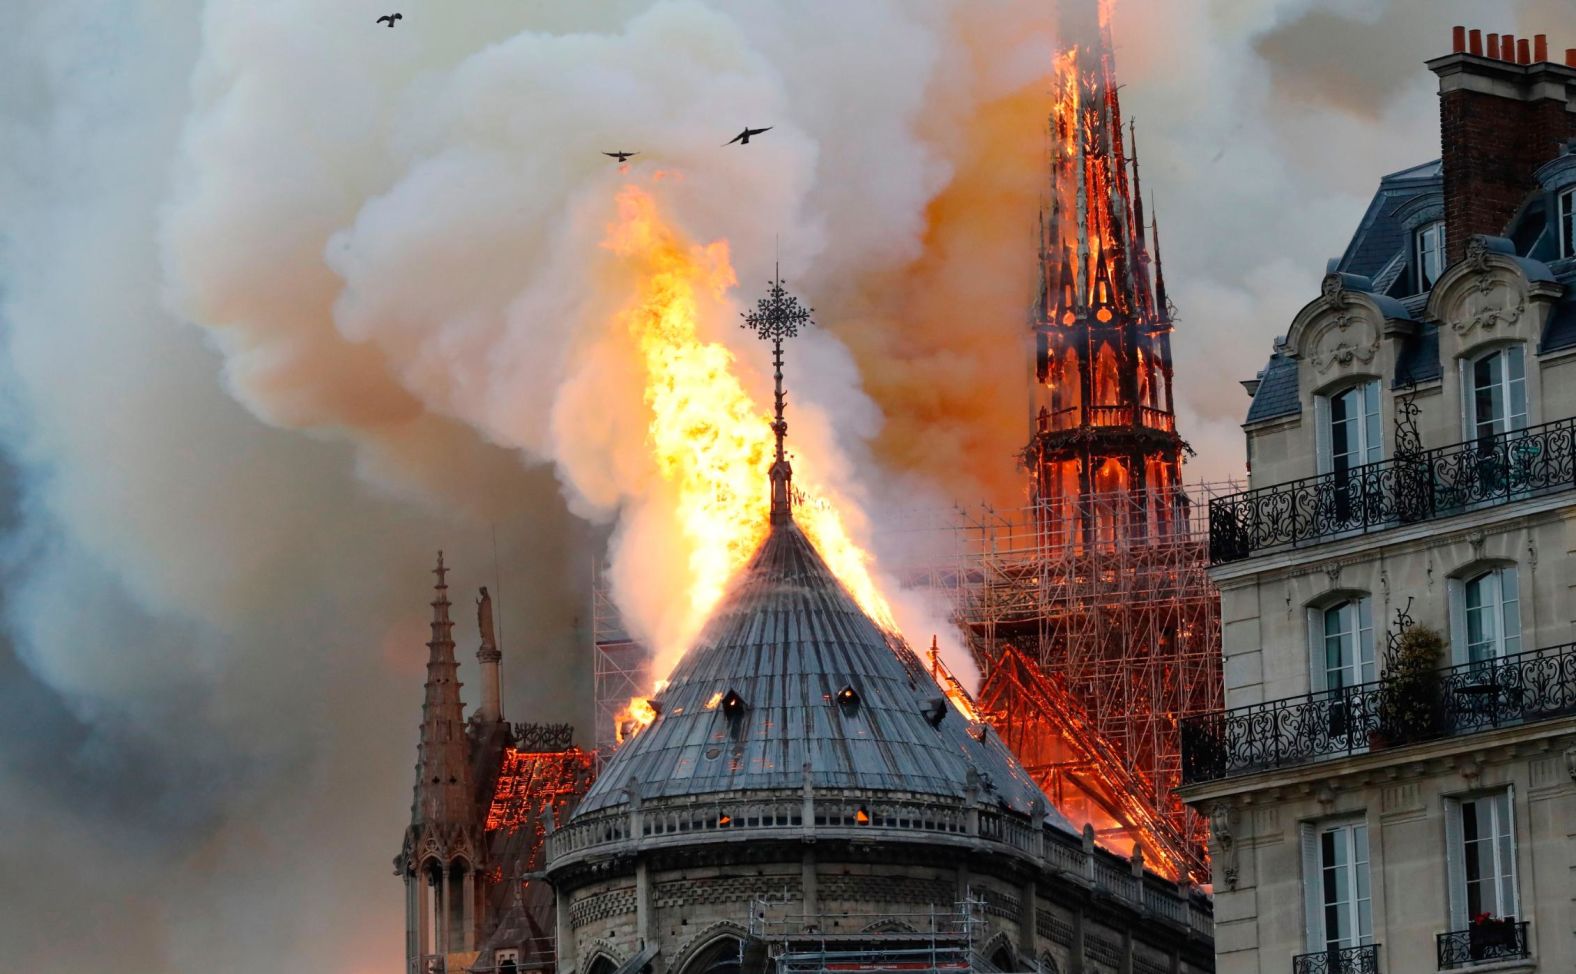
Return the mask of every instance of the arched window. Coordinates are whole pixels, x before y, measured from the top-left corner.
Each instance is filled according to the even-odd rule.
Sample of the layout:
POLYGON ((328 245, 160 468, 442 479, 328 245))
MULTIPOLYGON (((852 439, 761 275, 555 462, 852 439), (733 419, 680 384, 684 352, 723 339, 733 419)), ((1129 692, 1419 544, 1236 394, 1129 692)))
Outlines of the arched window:
POLYGON ((1309 610, 1309 636, 1311 688, 1315 691, 1332 691, 1373 681, 1377 678, 1370 598, 1365 595, 1353 595, 1309 610))
POLYGON ((1413 233, 1413 262, 1414 279, 1417 283, 1416 292, 1420 293, 1432 288, 1443 270, 1445 258, 1445 225, 1443 219, 1425 224, 1413 233))
POLYGON ((1154 404, 1151 399, 1151 365, 1149 356, 1140 348, 1136 351, 1137 359, 1137 400, 1140 405, 1153 407, 1154 404))
POLYGON ((686 962, 680 974, 740 974, 740 954, 741 940, 731 936, 724 936, 716 939, 701 949, 686 962))
POLYGON ((1102 342, 1097 353, 1095 379, 1095 404, 1104 406, 1117 405, 1120 400, 1120 381, 1117 357, 1109 342, 1102 342))
POLYGON ((1465 438, 1480 440, 1527 427, 1528 411, 1523 347, 1519 344, 1494 349, 1463 361, 1464 414, 1466 419, 1465 438))
POLYGON ((1382 460, 1382 443, 1380 422, 1380 385, 1378 380, 1366 380, 1317 398, 1319 473, 1334 473, 1339 477, 1356 467, 1382 460))
POLYGON ((1479 662, 1519 653, 1521 635, 1518 580, 1516 566, 1508 565, 1488 569, 1464 576, 1451 587, 1452 611, 1452 653, 1458 662, 1479 662))

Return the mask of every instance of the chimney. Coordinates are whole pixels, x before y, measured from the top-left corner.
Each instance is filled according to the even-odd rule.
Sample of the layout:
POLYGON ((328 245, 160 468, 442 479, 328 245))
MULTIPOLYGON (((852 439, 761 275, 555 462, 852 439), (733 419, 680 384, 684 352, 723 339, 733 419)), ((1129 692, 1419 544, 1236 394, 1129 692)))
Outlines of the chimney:
POLYGON ((1442 157, 1448 258, 1451 263, 1464 257, 1467 239, 1476 234, 1503 235, 1514 216, 1536 188, 1533 171, 1559 153, 1563 144, 1576 136, 1576 65, 1550 62, 1547 35, 1519 39, 1509 34, 1488 34, 1485 55, 1473 41, 1478 31, 1452 30, 1452 53, 1429 61, 1427 66, 1439 77, 1442 157))

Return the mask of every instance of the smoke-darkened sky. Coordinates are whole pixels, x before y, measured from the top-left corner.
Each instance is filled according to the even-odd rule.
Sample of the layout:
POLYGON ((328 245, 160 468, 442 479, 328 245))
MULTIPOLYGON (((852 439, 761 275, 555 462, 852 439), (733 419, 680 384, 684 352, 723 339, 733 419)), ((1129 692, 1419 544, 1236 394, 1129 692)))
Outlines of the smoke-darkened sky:
MULTIPOLYGON (((746 302, 780 259, 821 322, 790 360, 797 447, 822 465, 862 531, 900 504, 1012 498, 1011 449, 1024 438, 1020 338, 1055 6, 1026 0, 557 2, 51 1, 8 10, 0 52, 0 832, 0 968, 37 972, 390 971, 401 954, 401 892, 389 869, 408 813, 433 552, 448 551, 465 672, 474 680, 471 592, 487 583, 501 606, 509 716, 585 723, 589 701, 586 581, 610 534, 627 583, 663 589, 661 520, 639 434, 640 392, 621 385, 617 338, 604 327, 630 282, 600 243, 619 186, 633 179, 660 197, 674 224, 698 243, 726 238, 746 302), (745 150, 719 145, 746 123, 775 129, 745 150), (627 177, 598 152, 641 149, 627 177), (372 22, 396 5, 405 17, 392 32, 372 22)), ((1182 430, 1198 452, 1191 480, 1240 474, 1242 389, 1342 248, 1380 176, 1438 155, 1434 81, 1421 62, 1448 50, 1451 24, 1551 35, 1551 48, 1576 46, 1567 0, 1482 5, 1459 0, 1117 0, 1117 60, 1181 318, 1175 343, 1182 430)), ((764 392, 759 350, 721 318, 703 324, 739 354, 753 395, 764 392)), ((647 598, 636 622, 662 632, 661 598, 647 598)))

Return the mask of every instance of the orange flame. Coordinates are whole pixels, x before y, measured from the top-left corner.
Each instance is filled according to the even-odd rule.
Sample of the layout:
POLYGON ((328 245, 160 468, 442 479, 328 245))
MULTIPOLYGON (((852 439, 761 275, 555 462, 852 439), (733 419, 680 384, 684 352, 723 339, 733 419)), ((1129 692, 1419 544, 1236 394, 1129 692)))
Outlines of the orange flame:
MULTIPOLYGON (((653 195, 631 183, 617 197, 618 216, 603 245, 636 267, 642 284, 636 296, 621 313, 622 322, 636 342, 645 383, 644 400, 650 411, 646 437, 658 474, 671 495, 683 545, 688 597, 678 646, 659 647, 654 670, 664 675, 698 632, 730 582, 764 540, 768 529, 769 497, 767 474, 771 461, 770 415, 746 393, 733 353, 721 343, 701 337, 704 313, 715 313, 736 280, 725 240, 694 246, 664 221, 653 195)), ((816 490, 811 478, 800 476, 802 500, 796 505, 795 519, 866 613, 879 624, 894 629, 891 610, 871 574, 872 557, 854 542, 837 507, 816 490)), ((642 727, 656 713, 631 703, 627 714, 642 727)), ((814 464, 800 446, 801 464, 812 471, 814 464)))
POLYGON ((640 731, 654 723, 658 712, 647 698, 637 696, 630 698, 625 707, 614 714, 614 725, 616 742, 620 744, 640 731))

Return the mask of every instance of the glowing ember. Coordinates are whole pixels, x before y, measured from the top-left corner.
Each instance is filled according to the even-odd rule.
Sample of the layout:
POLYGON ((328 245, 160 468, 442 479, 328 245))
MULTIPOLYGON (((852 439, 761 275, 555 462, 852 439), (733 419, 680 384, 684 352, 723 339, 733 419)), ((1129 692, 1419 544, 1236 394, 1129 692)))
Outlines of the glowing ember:
MULTIPOLYGON (((620 317, 638 346, 650 416, 647 439, 657 472, 671 492, 688 578, 688 603, 679 645, 659 647, 655 670, 664 674, 691 641, 733 578, 761 544, 768 530, 769 498, 766 475, 771 463, 770 414, 757 406, 740 380, 733 354, 723 344, 700 337, 702 307, 721 301, 736 282, 725 241, 694 246, 664 222, 654 197, 636 185, 627 185, 618 195, 618 217, 603 245, 639 267, 642 286, 620 317)), ((804 478, 794 518, 862 608, 877 624, 893 629, 891 609, 872 578, 870 555, 854 543, 836 506, 813 487, 813 458, 800 457, 810 476, 804 478)), ((644 701, 631 701, 627 718, 643 727, 656 717, 644 701)))

